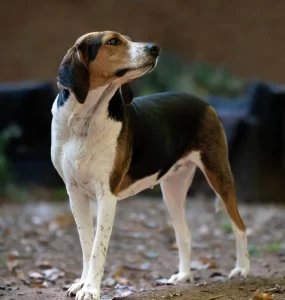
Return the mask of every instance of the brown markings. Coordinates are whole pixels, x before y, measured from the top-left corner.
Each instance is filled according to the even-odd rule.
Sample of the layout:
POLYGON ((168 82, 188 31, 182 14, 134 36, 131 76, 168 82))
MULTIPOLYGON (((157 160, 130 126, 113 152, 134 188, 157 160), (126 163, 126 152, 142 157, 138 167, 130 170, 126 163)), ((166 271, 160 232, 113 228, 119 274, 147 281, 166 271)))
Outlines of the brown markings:
POLYGON ((90 90, 109 84, 116 78, 115 74, 117 70, 123 67, 127 67, 130 65, 130 61, 129 46, 131 42, 124 36, 116 32, 108 31, 102 32, 96 32, 88 34, 78 39, 76 43, 83 43, 93 38, 97 39, 100 35, 101 45, 99 49, 95 60, 88 63, 88 67, 90 75, 90 90), (114 46, 105 43, 109 40, 113 38, 118 38, 120 41, 120 45, 114 46))
POLYGON ((127 175, 127 173, 131 163, 132 150, 131 149, 131 135, 129 131, 129 121, 127 113, 123 122, 123 126, 117 141, 117 145, 115 162, 111 173, 109 182, 110 184, 110 189, 112 193, 117 197, 119 193, 126 188, 132 183, 131 179, 127 175))
POLYGON ((111 83, 117 78, 116 73, 120 68, 127 68, 130 64, 130 60, 131 58, 128 50, 131 42, 128 38, 116 32, 108 31, 102 32, 94 32, 83 35, 77 40, 74 46, 69 49, 62 62, 59 69, 58 80, 62 85, 71 88, 76 96, 77 100, 83 104, 89 91, 111 83), (117 38, 121 41, 119 46, 113 46, 105 43, 112 38, 117 38))
POLYGON ((201 159, 204 167, 203 171, 209 183, 215 191, 221 198, 225 206, 227 212, 229 216, 239 229, 243 231, 245 230, 245 226, 241 218, 237 207, 235 190, 233 176, 229 165, 227 143, 223 127, 215 110, 209 105, 205 114, 198 137, 199 148, 201 155, 201 159))

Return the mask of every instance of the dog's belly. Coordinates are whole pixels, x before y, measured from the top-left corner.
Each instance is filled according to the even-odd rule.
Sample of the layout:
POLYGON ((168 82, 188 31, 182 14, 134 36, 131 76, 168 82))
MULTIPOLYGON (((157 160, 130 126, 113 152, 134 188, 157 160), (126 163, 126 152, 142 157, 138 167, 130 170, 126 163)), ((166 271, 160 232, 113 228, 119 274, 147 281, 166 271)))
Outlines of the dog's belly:
POLYGON ((169 170, 165 175, 158 180, 157 179, 159 172, 145 178, 139 180, 130 185, 129 187, 124 190, 120 192, 118 196, 119 200, 122 200, 126 198, 137 194, 142 191, 146 189, 152 188, 156 185, 163 181, 166 178, 184 171, 189 168, 189 172, 194 165, 201 167, 201 164, 200 155, 199 151, 193 151, 186 156, 176 162, 169 170))

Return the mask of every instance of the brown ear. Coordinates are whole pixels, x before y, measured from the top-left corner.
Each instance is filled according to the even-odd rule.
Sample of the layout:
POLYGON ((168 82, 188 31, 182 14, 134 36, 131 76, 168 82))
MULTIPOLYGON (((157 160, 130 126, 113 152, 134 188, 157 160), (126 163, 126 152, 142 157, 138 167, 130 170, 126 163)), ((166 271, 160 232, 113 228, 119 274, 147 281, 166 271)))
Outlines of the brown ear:
POLYGON ((89 90, 90 80, 90 75, 88 69, 85 64, 80 57, 80 53, 76 47, 72 47, 65 56, 60 66, 57 78, 57 80, 62 86, 66 87, 71 90, 74 94, 78 102, 82 104, 85 102, 89 90))
POLYGON ((126 105, 130 105, 134 97, 134 95, 129 83, 126 83, 122 85, 120 91, 121 89, 121 94, 124 101, 126 105))

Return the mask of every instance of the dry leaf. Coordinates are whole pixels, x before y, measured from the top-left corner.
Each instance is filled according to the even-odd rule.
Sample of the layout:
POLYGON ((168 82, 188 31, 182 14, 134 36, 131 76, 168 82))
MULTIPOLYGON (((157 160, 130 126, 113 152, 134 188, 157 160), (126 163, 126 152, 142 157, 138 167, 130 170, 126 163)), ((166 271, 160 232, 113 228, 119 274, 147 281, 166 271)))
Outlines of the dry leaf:
POLYGON ((117 278, 119 278, 123 276, 125 270, 123 266, 120 267, 114 271, 113 275, 112 276, 113 278, 117 280, 117 278))
POLYGON ((63 291, 67 291, 71 286, 73 284, 66 284, 62 287, 63 291))
POLYGON ((21 280, 24 280, 25 278, 25 277, 24 273, 20 270, 16 270, 15 273, 16 273, 16 277, 21 280))
POLYGON ((56 268, 52 268, 50 269, 49 269, 42 271, 42 273, 44 276, 46 280, 53 281, 58 280, 56 279, 64 277, 65 273, 56 268))
POLYGON ((52 268, 52 265, 50 261, 44 260, 42 261, 38 261, 36 264, 37 267, 44 268, 52 268))
POLYGON ((203 256, 199 258, 203 264, 208 265, 208 268, 216 268, 217 266, 216 262, 215 261, 204 256, 203 256))
POLYGON ((280 286, 281 285, 276 284, 274 287, 263 291, 266 293, 272 294, 277 293, 281 293, 285 292, 285 291, 284 287, 280 286))
POLYGON ((74 223, 74 219, 72 214, 70 214, 63 216, 59 216, 51 222, 50 222, 49 226, 49 230, 52 231, 54 231, 61 228, 70 226, 71 225, 74 223))
POLYGON ((8 259, 9 260, 14 260, 18 258, 19 258, 19 252, 16 250, 12 250, 9 252, 8 259))
POLYGON ((14 273, 16 269, 19 265, 19 262, 17 258, 19 257, 19 252, 17 250, 13 250, 9 252, 8 256, 7 265, 6 263, 8 270, 12 273, 14 273))
POLYGON ((37 272, 29 272, 29 278, 33 280, 44 280, 45 278, 43 275, 37 272))
POLYGON ((257 291, 254 295, 250 300, 273 300, 272 295, 267 293, 262 293, 264 292, 257 291))
POLYGON ((30 286, 32 288, 47 288, 48 286, 48 282, 44 281, 46 282, 34 282, 30 283, 29 287, 30 286))

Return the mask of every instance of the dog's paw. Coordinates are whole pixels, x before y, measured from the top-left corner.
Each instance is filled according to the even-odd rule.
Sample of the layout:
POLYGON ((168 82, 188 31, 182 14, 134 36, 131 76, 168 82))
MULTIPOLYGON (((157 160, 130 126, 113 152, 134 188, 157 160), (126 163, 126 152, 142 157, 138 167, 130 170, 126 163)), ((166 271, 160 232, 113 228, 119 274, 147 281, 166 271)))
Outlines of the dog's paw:
POLYGON ((231 271, 229 275, 229 279, 239 276, 244 277, 242 278, 246 278, 248 275, 249 271, 249 267, 237 267, 235 268, 231 271))
POLYGON ((99 291, 96 289, 88 289, 83 287, 80 291, 77 292, 75 300, 100 300, 100 289, 99 291))
POLYGON ((83 287, 84 282, 80 280, 80 281, 77 282, 71 285, 67 292, 67 296, 70 297, 76 296, 77 292, 83 287))
POLYGON ((188 281, 192 282, 193 280, 191 273, 190 272, 188 273, 180 273, 172 275, 170 279, 169 278, 168 283, 172 284, 176 284, 180 282, 184 282, 188 281))

